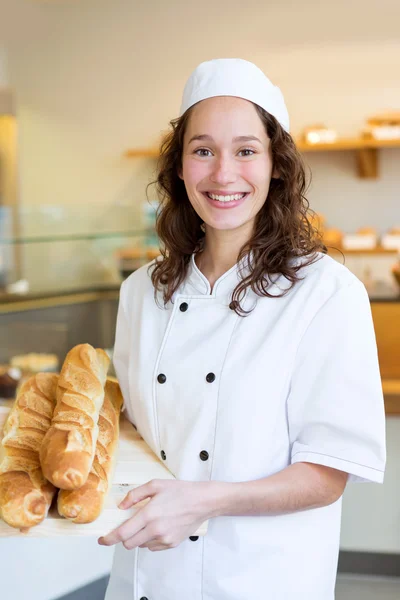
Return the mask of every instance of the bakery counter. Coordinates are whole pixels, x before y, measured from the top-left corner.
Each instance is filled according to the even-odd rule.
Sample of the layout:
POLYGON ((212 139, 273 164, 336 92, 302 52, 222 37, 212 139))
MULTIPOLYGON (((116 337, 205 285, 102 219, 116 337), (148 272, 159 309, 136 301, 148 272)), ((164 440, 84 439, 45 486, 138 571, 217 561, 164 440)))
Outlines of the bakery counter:
POLYGON ((8 364, 13 356, 33 353, 55 354, 61 364, 70 348, 85 341, 95 347, 113 348, 120 284, 100 287, 77 289, 54 293, 32 294, 24 296, 2 298, 0 302, 0 341, 0 364, 8 364))
POLYGON ((99 299, 110 298, 118 298, 121 283, 115 283, 111 284, 104 284, 96 286, 86 287, 72 288, 64 290, 58 290, 38 292, 32 292, 24 294, 16 294, 0 293, 0 313, 13 312, 35 308, 39 308, 64 304, 71 304, 84 301, 95 301, 99 299))

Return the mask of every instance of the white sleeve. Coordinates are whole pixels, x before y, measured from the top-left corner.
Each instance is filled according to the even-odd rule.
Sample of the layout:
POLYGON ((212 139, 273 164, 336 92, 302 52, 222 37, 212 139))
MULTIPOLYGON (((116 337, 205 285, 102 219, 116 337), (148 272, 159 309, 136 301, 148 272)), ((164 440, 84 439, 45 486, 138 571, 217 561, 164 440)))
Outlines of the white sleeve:
POLYGON ((124 400, 123 410, 126 414, 129 420, 134 424, 130 408, 129 395, 129 366, 130 326, 126 315, 124 287, 125 281, 121 285, 116 325, 116 329, 113 356, 113 364, 124 400))
POLYGON ((323 465, 347 472, 351 481, 362 481, 383 482, 386 457, 385 438, 385 414, 375 335, 369 299, 365 287, 358 279, 335 293, 316 313, 304 334, 297 351, 288 400, 288 416, 291 445, 291 462, 309 462, 323 465))

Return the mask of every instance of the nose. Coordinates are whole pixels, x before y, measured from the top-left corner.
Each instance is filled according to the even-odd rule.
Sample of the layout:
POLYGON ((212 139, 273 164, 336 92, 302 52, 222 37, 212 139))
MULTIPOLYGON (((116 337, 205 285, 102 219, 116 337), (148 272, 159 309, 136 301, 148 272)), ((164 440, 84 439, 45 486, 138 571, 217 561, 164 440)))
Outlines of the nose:
POLYGON ((210 176, 210 180, 215 183, 221 185, 226 185, 235 182, 237 177, 235 170, 234 161, 232 157, 225 155, 222 155, 215 157, 215 161, 213 161, 213 170, 210 176))

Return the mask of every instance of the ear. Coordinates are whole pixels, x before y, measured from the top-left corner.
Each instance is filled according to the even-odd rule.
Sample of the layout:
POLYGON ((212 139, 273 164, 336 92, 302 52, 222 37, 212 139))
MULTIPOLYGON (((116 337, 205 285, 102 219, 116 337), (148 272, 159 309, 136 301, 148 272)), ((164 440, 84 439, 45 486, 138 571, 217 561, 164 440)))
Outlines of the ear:
POLYGON ((177 169, 177 173, 179 178, 183 180, 183 175, 182 164, 180 164, 177 169))

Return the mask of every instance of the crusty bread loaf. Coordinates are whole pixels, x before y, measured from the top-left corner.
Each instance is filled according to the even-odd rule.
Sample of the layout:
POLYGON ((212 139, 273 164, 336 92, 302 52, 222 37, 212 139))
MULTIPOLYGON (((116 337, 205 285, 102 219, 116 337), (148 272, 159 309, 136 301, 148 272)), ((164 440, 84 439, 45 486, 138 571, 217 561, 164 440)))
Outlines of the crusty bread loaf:
POLYGON ((103 405, 101 409, 98 423, 99 427, 99 433, 97 441, 94 462, 86 483, 79 489, 70 491, 60 490, 58 494, 58 511, 60 515, 69 519, 76 523, 89 523, 95 520, 101 513, 107 493, 112 482, 113 474, 117 451, 119 431, 119 420, 123 399, 119 385, 115 381, 107 380, 105 388, 105 396, 103 405))
POLYGON ((57 403, 55 408, 51 425, 43 440, 40 451, 40 460, 44 476, 57 487, 63 489, 77 489, 84 486, 92 466, 98 434, 98 423, 99 415, 104 399, 104 387, 110 359, 102 349, 94 349, 90 344, 81 344, 71 349, 65 358, 58 381, 57 392, 57 403))
POLYGON ((43 439, 50 426, 56 400, 57 374, 39 373, 29 379, 22 385, 4 426, 2 442, 0 446, 0 516, 10 526, 24 530, 40 523, 46 517, 56 490, 44 477, 41 468, 39 458, 39 450, 43 439))

